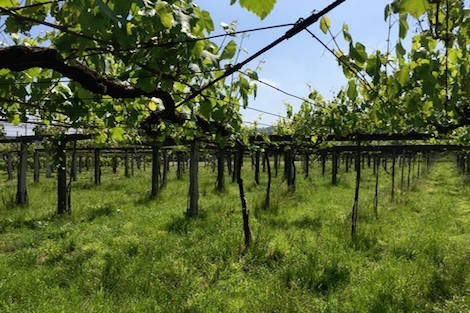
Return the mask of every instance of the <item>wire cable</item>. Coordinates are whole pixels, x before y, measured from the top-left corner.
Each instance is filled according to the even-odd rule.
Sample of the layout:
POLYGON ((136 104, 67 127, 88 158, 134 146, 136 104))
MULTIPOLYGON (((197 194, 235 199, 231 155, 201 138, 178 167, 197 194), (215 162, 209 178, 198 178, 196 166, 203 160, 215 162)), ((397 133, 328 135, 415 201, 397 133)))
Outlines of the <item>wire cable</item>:
POLYGON ((347 0, 336 0, 329 5, 318 13, 316 12, 312 14, 307 18, 302 20, 297 23, 289 30, 282 36, 278 38, 243 61, 236 64, 232 66, 224 72, 224 74, 209 82, 201 88, 190 95, 185 99, 175 106, 179 107, 188 102, 192 100, 198 96, 205 90, 225 78, 231 75, 237 71, 242 69, 242 67, 255 59, 266 52, 270 50, 282 42, 289 39, 302 31, 309 26, 316 22, 323 16, 347 0))

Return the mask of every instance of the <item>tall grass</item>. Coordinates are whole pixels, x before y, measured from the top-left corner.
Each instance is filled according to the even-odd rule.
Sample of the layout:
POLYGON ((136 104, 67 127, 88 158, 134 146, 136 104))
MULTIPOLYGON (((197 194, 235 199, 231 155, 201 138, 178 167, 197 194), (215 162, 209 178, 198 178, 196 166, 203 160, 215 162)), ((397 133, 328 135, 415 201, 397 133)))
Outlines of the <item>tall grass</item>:
POLYGON ((319 166, 312 167, 310 179, 298 174, 296 193, 289 193, 281 177, 273 178, 271 206, 264 208, 266 174, 262 173, 260 186, 254 185, 254 174, 247 161, 243 171, 254 241, 243 255, 243 234, 238 188, 226 178, 227 192, 215 192, 216 174, 201 163, 200 178, 200 216, 190 220, 184 217, 187 202, 188 178, 178 182, 172 166, 168 183, 155 200, 149 200, 150 172, 136 171, 136 176, 126 179, 122 170, 115 175, 105 167, 101 186, 94 188, 91 173, 81 173, 72 190, 72 215, 55 216, 56 202, 55 180, 42 177, 40 184, 28 184, 30 204, 27 208, 16 207, 10 198, 15 192, 15 182, 5 183, 5 176, 0 176, 1 201, 0 206, 0 312, 456 312, 470 312, 470 187, 466 178, 459 176, 452 163, 437 163, 426 177, 414 179, 411 190, 397 195, 396 203, 390 203, 390 177, 381 171, 378 221, 373 213, 374 178, 370 169, 364 170, 359 205, 358 231, 356 240, 350 239, 350 214, 354 190, 354 174, 340 170, 338 186, 331 186, 329 174, 322 178, 319 166))

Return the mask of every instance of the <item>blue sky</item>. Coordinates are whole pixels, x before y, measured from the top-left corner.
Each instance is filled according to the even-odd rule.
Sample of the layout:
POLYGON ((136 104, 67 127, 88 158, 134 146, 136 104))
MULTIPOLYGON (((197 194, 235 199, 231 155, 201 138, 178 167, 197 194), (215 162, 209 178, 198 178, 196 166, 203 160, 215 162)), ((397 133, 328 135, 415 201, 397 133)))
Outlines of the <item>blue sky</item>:
MULTIPOLYGON (((333 57, 305 31, 282 43, 247 66, 253 69, 263 60, 262 71, 258 74, 261 79, 289 92, 304 97, 308 96, 309 90, 307 83, 319 91, 325 98, 330 98, 346 83, 341 69, 333 57)), ((216 28, 214 34, 224 33, 220 23, 224 22, 230 24, 233 20, 238 22, 238 30, 295 22, 301 17, 307 17, 314 10, 320 10, 329 4, 332 0, 277 0, 276 6, 269 16, 262 20, 253 14, 242 8, 237 4, 230 6, 229 0, 194 0, 200 7, 210 12, 216 28)), ((385 50, 388 26, 384 19, 384 7, 391 0, 348 0, 328 14, 331 21, 331 30, 335 34, 341 31, 344 23, 348 24, 354 40, 362 42, 367 48, 368 54, 377 49, 385 50)), ((297 110, 300 105, 300 101, 282 94, 268 87, 260 85, 257 98, 250 102, 250 106, 262 110, 278 114, 285 115, 285 102, 289 102, 297 110)), ((288 28, 251 33, 245 40, 243 45, 247 52, 241 54, 241 59, 263 47, 284 33, 288 28)), ((272 124, 278 118, 249 110, 243 111, 244 121, 258 120, 263 123, 272 124)), ((330 38, 321 32, 317 23, 309 28, 325 42, 330 42, 330 38)), ((16 135, 17 131, 24 133, 24 127, 17 128, 8 128, 8 135, 16 135)), ((397 38, 397 26, 395 26, 392 35, 392 43, 397 38)), ((341 33, 339 40, 347 50, 341 33)))
MULTIPOLYGON (((303 32, 276 47, 251 64, 251 68, 255 68, 261 59, 265 62, 259 75, 261 79, 274 84, 280 88, 300 96, 306 97, 309 93, 307 83, 319 91, 326 98, 331 98, 334 92, 338 91, 346 82, 341 70, 333 56, 329 53, 306 32, 303 32)), ((203 8, 210 12, 216 26, 215 33, 222 33, 221 22, 229 23, 236 20, 238 24, 238 30, 271 25, 296 22, 300 17, 307 17, 314 10, 320 10, 329 4, 332 0, 277 0, 276 6, 269 16, 263 20, 236 5, 230 6, 228 0, 194 0, 203 8)), ((384 9, 389 0, 348 0, 328 14, 331 21, 332 32, 335 34, 342 30, 343 23, 347 23, 354 40, 362 42, 367 48, 368 54, 377 49, 386 50, 386 43, 388 26, 384 19, 384 9)), ((250 106, 263 110, 279 114, 285 115, 285 102, 289 102, 294 107, 294 111, 299 108, 301 101, 284 95, 268 87, 260 86, 257 98, 251 102, 250 106)), ((277 29, 262 32, 252 33, 244 41, 243 45, 250 55, 284 33, 286 29, 277 29)), ((325 42, 329 42, 330 38, 322 33, 317 23, 309 28, 325 42)), ((245 121, 252 121, 259 118, 260 113, 247 110, 243 113, 245 121)), ((263 123, 271 124, 278 118, 268 115, 261 115, 263 123)), ((397 36, 397 25, 393 32, 393 39, 397 36)), ((341 33, 339 37, 345 48, 344 41, 341 33)), ((242 54, 242 58, 249 55, 242 54)))

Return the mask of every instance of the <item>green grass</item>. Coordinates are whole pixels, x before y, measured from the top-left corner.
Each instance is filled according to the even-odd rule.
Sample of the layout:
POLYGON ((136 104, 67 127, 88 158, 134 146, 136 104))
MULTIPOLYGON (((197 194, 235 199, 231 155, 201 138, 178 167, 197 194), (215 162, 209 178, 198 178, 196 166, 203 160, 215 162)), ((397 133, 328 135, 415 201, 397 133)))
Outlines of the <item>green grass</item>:
POLYGON ((369 169, 365 170, 361 187, 357 238, 353 242, 350 237, 350 217, 354 188, 354 173, 345 174, 342 164, 338 186, 331 186, 329 175, 322 177, 318 165, 311 168, 311 178, 305 179, 298 169, 296 194, 289 194, 280 177, 273 180, 272 205, 263 210, 266 177, 263 172, 260 186, 254 186, 252 173, 248 160, 243 168, 253 237, 252 246, 244 253, 241 211, 237 185, 227 180, 228 191, 220 193, 215 191, 215 173, 200 164, 200 216, 189 221, 184 216, 187 201, 188 179, 177 181, 172 166, 168 185, 154 201, 148 200, 151 172, 136 171, 136 176, 126 179, 122 172, 114 175, 105 167, 101 186, 94 188, 91 172, 81 174, 72 191, 72 215, 56 216, 56 197, 55 180, 42 177, 39 185, 29 184, 30 205, 24 209, 14 206, 15 182, 5 183, 4 172, 0 178, 0 312, 342 312, 470 312, 470 189, 467 178, 460 176, 452 163, 436 163, 427 176, 413 181, 411 190, 399 195, 400 178, 398 174, 396 203, 390 203, 390 179, 382 170, 378 221, 374 217, 372 205, 374 177, 369 169))

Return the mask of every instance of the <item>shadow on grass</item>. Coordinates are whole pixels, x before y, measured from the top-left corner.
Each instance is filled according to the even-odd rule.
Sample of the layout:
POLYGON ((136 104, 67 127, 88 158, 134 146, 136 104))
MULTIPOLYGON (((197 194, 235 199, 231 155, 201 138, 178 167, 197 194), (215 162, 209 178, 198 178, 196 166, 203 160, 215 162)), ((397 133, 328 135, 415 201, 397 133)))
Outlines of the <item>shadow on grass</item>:
POLYGON ((86 221, 90 222, 96 219, 97 218, 104 216, 110 216, 114 215, 116 211, 115 207, 112 204, 106 203, 102 204, 90 207, 87 211, 84 220, 82 217, 82 221, 86 221))
MULTIPOLYGON (((180 235, 184 235, 188 234, 188 233, 195 224, 195 222, 208 220, 207 219, 207 215, 205 212, 201 212, 195 217, 193 217, 189 218, 185 216, 179 216, 174 218, 171 222, 167 223, 165 228, 166 228, 168 232, 180 235)), ((198 226, 202 226, 204 225, 200 225, 198 226)))
POLYGON ((50 223, 57 220, 61 219, 67 216, 68 218, 68 215, 63 216, 56 213, 51 213, 45 215, 41 217, 29 219, 25 219, 23 215, 13 220, 9 218, 4 220, 0 221, 0 233, 6 233, 8 229, 19 229, 24 228, 34 230, 39 229, 46 226, 50 223))

